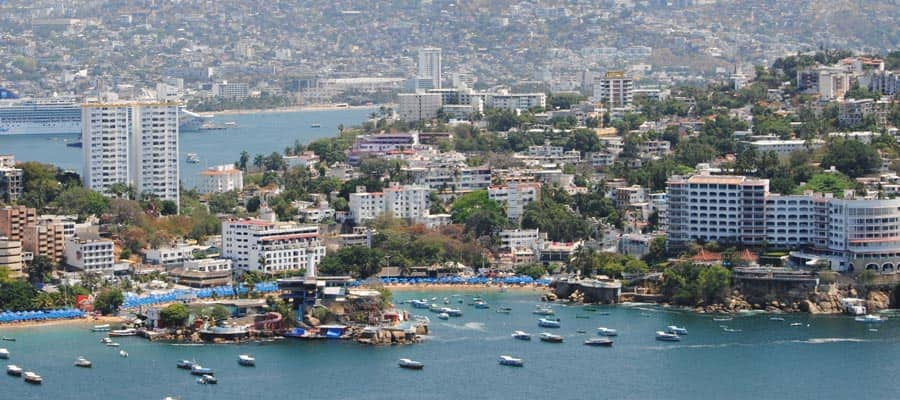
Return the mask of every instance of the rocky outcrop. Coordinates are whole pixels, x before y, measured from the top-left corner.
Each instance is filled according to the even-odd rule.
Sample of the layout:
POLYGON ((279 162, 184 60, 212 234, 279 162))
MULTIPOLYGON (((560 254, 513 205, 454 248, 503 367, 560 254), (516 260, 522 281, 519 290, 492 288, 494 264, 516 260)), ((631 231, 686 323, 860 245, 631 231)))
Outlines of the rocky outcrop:
POLYGON ((867 310, 872 311, 877 311, 889 308, 890 306, 890 296, 887 294, 879 290, 873 290, 868 293, 866 300, 866 304, 867 310))

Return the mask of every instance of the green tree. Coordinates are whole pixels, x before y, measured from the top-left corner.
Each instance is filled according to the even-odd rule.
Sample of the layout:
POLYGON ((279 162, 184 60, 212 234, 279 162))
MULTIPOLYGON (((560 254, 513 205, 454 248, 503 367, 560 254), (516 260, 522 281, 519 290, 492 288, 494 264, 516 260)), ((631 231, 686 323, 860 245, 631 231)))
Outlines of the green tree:
POLYGON ((175 303, 169 305, 161 310, 160 311, 160 320, 166 327, 179 327, 184 326, 189 316, 189 311, 185 305, 180 303, 175 303))
POLYGON ((14 311, 24 311, 32 309, 33 300, 37 295, 37 291, 32 285, 27 282, 19 280, 14 280, 0 284, 0 309, 14 311))
POLYGON ((350 246, 341 248, 336 252, 328 254, 322 258, 319 267, 320 272, 327 275, 352 275, 358 279, 365 279, 380 272, 384 262, 384 254, 381 250, 362 246, 350 246))
POLYGON ((497 202, 488 198, 487 190, 472 191, 459 197, 453 202, 451 209, 451 219, 454 223, 466 225, 466 231, 478 237, 489 235, 495 230, 504 227, 508 222, 504 211, 501 205, 497 202))
POLYGON ((54 267, 54 262, 49 257, 41 255, 36 255, 28 265, 28 281, 34 283, 42 283, 48 281, 51 273, 54 267))
POLYGON ((108 210, 108 199, 99 193, 82 187, 72 187, 62 191, 54 202, 61 212, 68 214, 74 214, 78 216, 78 219, 82 221, 89 216, 100 216, 108 210))
POLYGON ((542 277, 546 274, 546 270, 542 264, 536 263, 521 265, 516 267, 515 272, 518 275, 522 275, 529 276, 535 279, 538 279, 542 277))
POLYGON ((876 169, 881 166, 881 161, 880 157, 872 146, 856 140, 834 140, 827 148, 821 163, 824 169, 833 166, 838 170, 852 178, 856 178, 876 169))
POLYGON ((208 201, 209 211, 214 214, 227 213, 231 213, 238 205, 238 194, 234 191, 229 191, 227 192, 210 194, 208 201))
POLYGON ((103 292, 96 296, 94 300, 94 309, 104 314, 114 314, 124 302, 124 296, 121 290, 117 289, 111 289, 103 292))
POLYGON ((240 157, 237 166, 241 171, 247 172, 247 170, 248 164, 250 160, 250 156, 248 152, 244 150, 240 153, 240 157))

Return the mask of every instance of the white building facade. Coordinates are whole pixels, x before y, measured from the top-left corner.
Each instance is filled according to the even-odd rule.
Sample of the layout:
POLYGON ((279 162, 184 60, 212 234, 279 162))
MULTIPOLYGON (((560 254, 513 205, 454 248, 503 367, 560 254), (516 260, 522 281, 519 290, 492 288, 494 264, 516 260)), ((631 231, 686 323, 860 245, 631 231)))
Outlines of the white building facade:
POLYGON ((66 264, 81 271, 105 274, 112 273, 115 262, 115 258, 114 245, 113 241, 104 239, 87 239, 71 238, 66 241, 65 250, 65 256, 66 264))
POLYGON ((304 269, 313 276, 321 258, 325 256, 326 250, 320 239, 318 227, 314 225, 300 225, 292 223, 279 223, 253 219, 225 220, 222 225, 222 256, 231 259, 235 269, 245 271, 254 271, 270 274, 304 269))
POLYGON ((518 183, 512 182, 504 186, 492 186, 488 188, 488 195, 489 199, 497 201, 501 203, 505 206, 508 219, 512 221, 520 221, 527 205, 535 201, 539 201, 541 192, 541 183, 518 183))
POLYGON ((200 172, 201 180, 198 191, 205 194, 221 193, 231 191, 239 192, 243 190, 243 173, 240 169, 236 168, 232 165, 220 165, 212 167, 200 172))

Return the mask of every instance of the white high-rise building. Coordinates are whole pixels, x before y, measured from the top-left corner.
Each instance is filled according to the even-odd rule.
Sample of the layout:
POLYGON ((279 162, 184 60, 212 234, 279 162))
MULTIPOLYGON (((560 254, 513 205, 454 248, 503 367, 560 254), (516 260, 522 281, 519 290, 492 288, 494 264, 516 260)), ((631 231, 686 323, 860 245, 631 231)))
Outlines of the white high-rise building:
POLYGON ((357 192, 349 194, 349 202, 350 218, 358 224, 375 218, 384 213, 389 212, 395 217, 412 221, 418 223, 427 223, 431 204, 429 196, 432 190, 428 186, 416 185, 393 185, 384 188, 382 192, 366 192, 364 187, 357 188, 357 192))
POLYGON ((512 182, 504 186, 492 186, 488 188, 488 193, 489 199, 502 203, 506 206, 507 216, 510 220, 518 222, 522 218, 526 206, 532 202, 540 200, 541 188, 541 183, 518 183, 512 182))
POLYGON ((145 103, 141 102, 121 103, 87 103, 82 106, 83 180, 85 187, 108 195, 110 186, 119 183, 133 186, 138 194, 150 194, 164 200, 171 200, 178 204, 179 198, 179 113, 177 104, 160 102, 145 103))
POLYGON ((443 106, 441 94, 435 93, 402 93, 397 95, 399 100, 398 114, 399 118, 404 121, 415 121, 428 120, 436 118, 438 110, 443 106))
POLYGON ((605 103, 609 109, 624 108, 632 106, 634 87, 634 80, 621 71, 610 71, 603 77, 595 77, 594 82, 594 98, 598 101, 605 103))
POLYGON ((293 223, 274 222, 256 219, 225 220, 222 225, 222 256, 231 259, 236 270, 253 271, 271 274, 287 271, 305 269, 308 276, 314 276, 317 266, 326 253, 326 248, 321 243, 317 225, 300 225, 293 223))
POLYGON ((432 47, 424 47, 419 49, 417 78, 422 79, 431 79, 431 89, 441 89, 441 75, 442 71, 441 58, 441 49, 432 47))

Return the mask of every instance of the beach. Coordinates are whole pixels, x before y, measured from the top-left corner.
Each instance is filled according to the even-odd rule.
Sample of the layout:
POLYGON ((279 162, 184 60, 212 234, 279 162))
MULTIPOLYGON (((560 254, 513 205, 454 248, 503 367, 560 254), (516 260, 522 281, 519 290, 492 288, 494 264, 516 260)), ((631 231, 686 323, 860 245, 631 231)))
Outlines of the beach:
POLYGON ((67 319, 45 320, 24 321, 0 324, 0 329, 29 328, 41 326, 76 325, 86 325, 118 324, 126 322, 126 319, 116 316, 99 316, 97 317, 91 317, 67 319))

